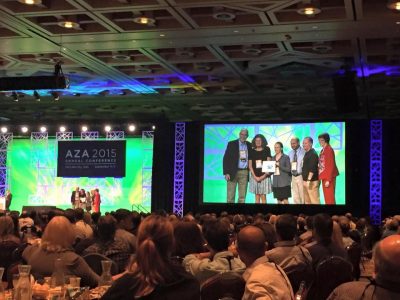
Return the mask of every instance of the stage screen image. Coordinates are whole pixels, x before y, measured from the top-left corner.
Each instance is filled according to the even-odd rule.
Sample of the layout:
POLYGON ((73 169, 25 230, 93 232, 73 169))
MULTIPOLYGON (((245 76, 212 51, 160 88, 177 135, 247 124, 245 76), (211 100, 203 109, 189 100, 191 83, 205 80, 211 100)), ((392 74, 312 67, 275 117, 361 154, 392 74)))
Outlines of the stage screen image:
MULTIPOLYGON (((283 145, 283 153, 288 155, 292 149, 290 143, 292 137, 299 137, 301 147, 304 138, 310 136, 314 140, 313 147, 319 156, 322 148, 318 141, 318 135, 325 133, 330 134, 330 144, 334 151, 336 163, 339 173, 336 178, 335 199, 335 205, 344 205, 346 197, 346 188, 345 184, 346 180, 345 149, 345 122, 323 122, 319 123, 303 123, 281 124, 204 124, 203 183, 203 191, 202 199, 204 204, 221 203, 227 203, 227 182, 224 177, 223 170, 223 158, 229 141, 238 140, 241 129, 247 129, 249 134, 247 140, 250 144, 256 134, 262 134, 266 139, 272 155, 275 156, 274 146, 276 142, 280 141, 283 145)), ((255 204, 255 194, 249 191, 250 183, 248 183, 246 193, 245 204, 255 204)), ((273 196, 273 192, 267 194, 266 199, 266 204, 277 204, 277 200, 273 196)), ((319 189, 320 204, 325 205, 324 193, 320 184, 319 189)), ((238 203, 238 188, 236 187, 235 203, 238 203)), ((289 204, 294 204, 292 197, 289 197, 289 204)))
POLYGON ((77 186, 89 191, 98 187, 101 197, 101 211, 105 212, 121 208, 151 211, 151 178, 153 147, 152 139, 143 139, 139 137, 126 138, 126 170, 125 177, 118 178, 114 177, 93 178, 85 177, 79 177, 69 178, 57 177, 57 139, 51 139, 40 141, 32 141, 28 139, 14 139, 9 147, 7 152, 8 184, 13 195, 11 207, 12 210, 20 210, 24 206, 39 206, 43 205, 56 206, 63 209, 71 207, 71 193, 77 186))

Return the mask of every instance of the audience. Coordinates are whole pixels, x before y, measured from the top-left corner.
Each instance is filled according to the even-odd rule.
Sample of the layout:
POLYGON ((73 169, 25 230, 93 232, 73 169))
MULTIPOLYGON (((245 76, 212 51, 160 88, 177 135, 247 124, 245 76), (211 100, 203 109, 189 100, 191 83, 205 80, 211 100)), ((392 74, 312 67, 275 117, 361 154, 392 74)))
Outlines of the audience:
POLYGON ((399 264, 400 251, 399 216, 387 217, 378 230, 370 224, 368 218, 357 219, 350 214, 330 216, 323 214, 313 216, 284 214, 280 215, 258 213, 254 215, 242 214, 232 215, 227 212, 198 214, 188 213, 183 217, 163 211, 151 215, 122 209, 102 215, 98 213, 86 213, 81 209, 55 210, 45 212, 37 211, 23 212, 20 216, 17 211, 0 212, 0 265, 8 269, 15 257, 21 257, 32 266, 32 273, 38 280, 53 273, 55 258, 62 258, 66 275, 80 276, 82 285, 96 286, 99 278, 82 258, 87 254, 96 253, 104 255, 116 263, 120 272, 110 290, 104 295, 104 299, 132 299, 136 298, 155 299, 199 299, 199 285, 212 276, 222 272, 236 272, 243 275, 246 285, 244 299, 290 299, 297 290, 301 281, 314 277, 314 271, 320 262, 331 256, 339 256, 347 260, 346 249, 355 242, 361 246, 363 257, 367 259, 375 242, 382 238, 375 248, 374 255, 376 278, 371 282, 349 282, 337 287, 331 294, 329 299, 400 299, 399 264), (26 238, 30 232, 37 233, 37 240, 26 238), (12 243, 13 247, 9 252, 6 243, 12 243), (25 248, 26 242, 33 243, 25 248))
POLYGON ((278 265, 270 263, 264 253, 266 249, 265 238, 263 231, 259 228, 255 226, 246 226, 238 233, 237 247, 239 255, 245 264, 247 269, 243 275, 243 277, 246 282, 245 292, 243 296, 242 300, 259 299, 269 299, 290 300, 294 299, 292 288, 289 280, 282 269, 278 265))
POLYGON ((375 276, 374 280, 370 282, 362 281, 355 281, 342 284, 333 291, 327 300, 356 300, 369 299, 373 300, 386 299, 400 299, 400 235, 392 235, 378 242, 374 250, 374 260, 375 276))
POLYGON ((119 299, 134 299, 141 298, 150 300, 153 299, 177 300, 175 299, 196 300, 200 299, 200 289, 198 281, 191 275, 185 272, 182 266, 175 264, 171 258, 174 243, 173 226, 165 217, 153 215, 146 218, 141 224, 138 231, 138 245, 136 253, 136 257, 130 267, 129 272, 114 282, 114 283, 102 298, 104 300, 119 299))

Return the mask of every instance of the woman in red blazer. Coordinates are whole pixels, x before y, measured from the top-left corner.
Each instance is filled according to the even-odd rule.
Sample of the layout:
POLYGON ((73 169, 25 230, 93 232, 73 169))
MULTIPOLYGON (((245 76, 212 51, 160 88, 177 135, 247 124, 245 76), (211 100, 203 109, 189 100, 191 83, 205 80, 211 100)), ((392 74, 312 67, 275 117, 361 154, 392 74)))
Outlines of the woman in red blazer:
POLYGON ((339 174, 337 166, 336 166, 334 149, 329 145, 330 137, 328 133, 324 133, 317 136, 322 149, 319 156, 319 178, 321 181, 325 200, 325 204, 335 204, 335 188, 336 178, 339 174))

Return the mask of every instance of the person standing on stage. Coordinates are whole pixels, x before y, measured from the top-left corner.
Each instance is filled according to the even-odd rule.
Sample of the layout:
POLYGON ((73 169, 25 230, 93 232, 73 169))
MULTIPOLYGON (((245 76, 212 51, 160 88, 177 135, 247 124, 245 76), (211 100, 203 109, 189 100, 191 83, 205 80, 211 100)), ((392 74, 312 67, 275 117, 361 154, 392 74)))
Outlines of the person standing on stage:
POLYGON ((101 197, 100 196, 99 189, 97 188, 93 191, 95 191, 94 195, 93 206, 93 212, 97 213, 100 212, 101 197))
POLYGON ((11 203, 12 199, 12 195, 10 191, 11 190, 6 190, 5 197, 5 210, 8 211, 9 211, 9 210, 11 203))
POLYGON ((317 136, 322 149, 319 156, 319 179, 321 180, 323 192, 324 194, 325 204, 335 204, 335 190, 336 178, 339 174, 338 169, 336 165, 335 159, 335 155, 334 151, 330 145, 330 137, 328 133, 324 133, 317 136))
POLYGON ((276 161, 276 165, 275 172, 273 175, 272 187, 274 196, 277 200, 279 204, 288 204, 288 198, 291 197, 291 169, 289 156, 283 153, 283 143, 277 141, 274 146, 275 155, 271 160, 276 161))
POLYGON ((71 199, 71 203, 73 208, 76 209, 74 208, 79 208, 80 206, 80 191, 79 187, 76 187, 75 191, 72 192, 71 199))
POLYGON ((303 180, 302 175, 302 168, 303 158, 305 154, 304 149, 300 146, 300 142, 299 138, 293 137, 290 142, 292 150, 289 153, 290 160, 291 164, 292 184, 292 195, 294 204, 304 204, 303 180))
POLYGON ((263 134, 257 134, 252 141, 252 145, 253 149, 249 152, 249 167, 251 175, 250 178, 250 184, 249 191, 255 194, 255 203, 266 203, 266 195, 272 192, 270 173, 262 173, 262 167, 263 161, 271 160, 271 153, 270 149, 267 145, 267 141, 263 134))
POLYGON ((85 208, 87 212, 90 212, 92 207, 92 197, 90 192, 88 190, 86 193, 85 204, 85 208))
POLYGON ((303 182, 303 186, 304 198, 305 204, 320 204, 319 191, 318 168, 318 156, 314 148, 312 148, 313 144, 313 140, 310 136, 303 139, 303 146, 305 153, 303 160, 302 172, 303 182))
POLYGON ((240 129, 239 139, 233 141, 229 141, 223 158, 223 172, 225 179, 227 182, 227 203, 235 203, 236 187, 238 185, 239 196, 238 203, 244 203, 245 201, 249 176, 248 161, 249 152, 251 151, 251 144, 247 141, 248 135, 248 129, 240 129))

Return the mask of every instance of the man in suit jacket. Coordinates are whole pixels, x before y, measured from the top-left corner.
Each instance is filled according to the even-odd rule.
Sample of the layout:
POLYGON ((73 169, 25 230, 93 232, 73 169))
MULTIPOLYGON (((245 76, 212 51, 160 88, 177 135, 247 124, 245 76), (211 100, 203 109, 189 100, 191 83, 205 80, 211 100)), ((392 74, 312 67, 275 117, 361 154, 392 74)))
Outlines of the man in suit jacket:
POLYGON ((248 135, 248 129, 241 129, 239 136, 239 139, 233 141, 229 141, 223 158, 223 173, 227 182, 227 203, 235 203, 236 186, 238 186, 239 193, 239 197, 238 202, 243 204, 245 201, 249 176, 248 161, 249 153, 251 150, 251 143, 247 141, 248 135))

